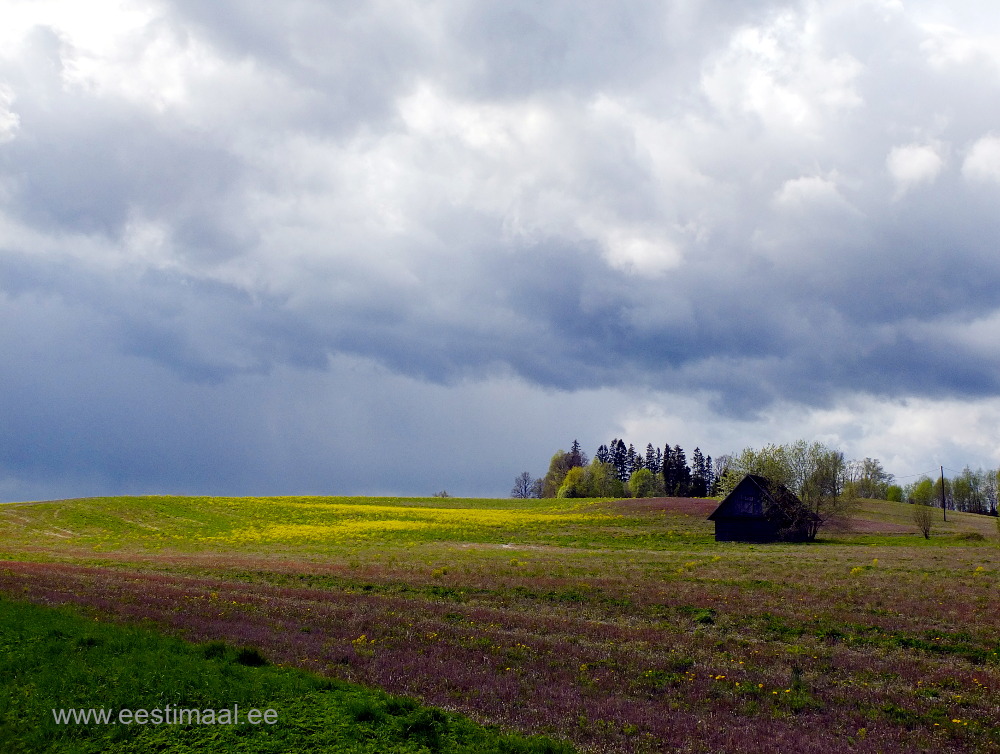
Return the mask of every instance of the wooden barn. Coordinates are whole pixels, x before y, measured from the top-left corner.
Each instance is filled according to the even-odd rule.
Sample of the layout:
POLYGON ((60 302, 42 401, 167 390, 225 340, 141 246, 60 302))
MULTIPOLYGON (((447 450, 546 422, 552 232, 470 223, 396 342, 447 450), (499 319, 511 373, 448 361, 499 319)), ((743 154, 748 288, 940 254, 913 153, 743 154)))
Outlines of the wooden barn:
POLYGON ((816 517, 796 496, 783 485, 757 475, 746 475, 707 519, 715 522, 715 541, 767 542, 780 541, 804 541, 809 539, 809 530, 816 517))

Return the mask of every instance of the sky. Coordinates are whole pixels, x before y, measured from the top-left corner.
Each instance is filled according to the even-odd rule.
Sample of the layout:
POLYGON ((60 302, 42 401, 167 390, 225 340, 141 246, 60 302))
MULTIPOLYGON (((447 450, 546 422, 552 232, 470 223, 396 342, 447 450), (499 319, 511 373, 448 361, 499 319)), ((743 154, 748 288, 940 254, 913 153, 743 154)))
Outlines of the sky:
POLYGON ((578 439, 588 454, 615 438, 715 455, 807 438, 842 449, 848 458, 876 457, 903 482, 926 470, 1000 467, 1000 16, 991 2, 632 0, 495 1, 163 0, 0 0, 0 501, 116 494, 355 494, 507 496, 518 473, 544 474, 552 453, 578 439))

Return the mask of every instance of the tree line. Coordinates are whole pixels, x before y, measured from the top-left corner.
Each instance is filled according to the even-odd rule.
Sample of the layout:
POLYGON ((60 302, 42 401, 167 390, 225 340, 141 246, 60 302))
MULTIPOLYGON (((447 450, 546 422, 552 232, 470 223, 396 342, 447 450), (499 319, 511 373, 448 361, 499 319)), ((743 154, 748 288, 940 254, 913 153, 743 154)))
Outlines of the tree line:
POLYGON ((808 479, 822 467, 829 480, 828 486, 835 497, 846 499, 866 498, 935 506, 940 506, 943 498, 946 509, 996 516, 1000 507, 1000 469, 964 469, 952 478, 941 479, 925 475, 901 487, 876 457, 848 461, 842 452, 819 443, 802 440, 784 445, 770 444, 758 449, 746 448, 738 453, 721 455, 714 459, 695 446, 689 461, 683 447, 665 444, 661 447, 648 443, 643 451, 617 437, 606 445, 601 444, 591 460, 574 439, 569 451, 559 450, 552 456, 547 473, 538 479, 526 471, 517 477, 511 495, 518 498, 587 497, 724 497, 748 473, 758 474, 783 484, 799 496, 810 494, 808 479))
POLYGON ((998 515, 998 496, 1000 496, 1000 469, 981 469, 973 470, 967 466, 954 478, 940 477, 933 479, 926 474, 901 489, 901 498, 908 502, 930 506, 941 506, 942 500, 946 509, 994 516, 998 515))
MULTIPOLYGON (((895 500, 907 499, 908 490, 893 484, 894 476, 886 471, 878 459, 846 460, 843 453, 819 443, 809 443, 803 440, 783 445, 770 444, 759 449, 746 448, 737 454, 724 454, 715 459, 695 447, 689 460, 682 446, 666 444, 661 447, 648 443, 643 452, 618 437, 606 445, 601 444, 591 460, 575 439, 567 452, 561 449, 552 456, 547 473, 536 480, 527 471, 518 476, 511 493, 513 497, 649 497, 653 496, 706 497, 724 496, 748 473, 758 474, 782 483, 795 493, 808 492, 807 481, 824 464, 838 496, 895 500)), ((966 486, 961 486, 959 499, 966 500, 966 486)), ((974 489, 985 489, 986 485, 980 484, 974 489)))
POLYGON ((560 450, 552 457, 547 475, 536 480, 526 471, 516 478, 512 497, 655 497, 659 496, 726 497, 747 474, 759 475, 784 486, 800 501, 792 518, 804 524, 808 539, 814 539, 819 529, 831 521, 848 518, 858 500, 864 498, 913 503, 913 519, 923 536, 929 538, 934 518, 932 511, 936 507, 997 517, 1000 500, 1000 470, 964 469, 954 478, 924 476, 902 487, 877 459, 847 460, 842 452, 818 442, 799 441, 783 445, 770 444, 759 449, 749 448, 713 459, 695 448, 688 463, 684 450, 678 445, 660 448, 648 443, 643 454, 617 437, 608 445, 601 445, 590 461, 575 439, 569 452, 560 450))
POLYGON ((713 460, 697 447, 692 451, 690 462, 682 446, 665 444, 662 448, 649 442, 642 452, 618 437, 609 444, 601 444, 591 460, 582 449, 578 441, 574 440, 569 451, 559 450, 551 458, 548 471, 543 477, 535 479, 526 471, 516 478, 511 495, 518 498, 541 497, 547 498, 614 497, 655 497, 659 496, 702 497, 715 495, 718 478, 713 460))

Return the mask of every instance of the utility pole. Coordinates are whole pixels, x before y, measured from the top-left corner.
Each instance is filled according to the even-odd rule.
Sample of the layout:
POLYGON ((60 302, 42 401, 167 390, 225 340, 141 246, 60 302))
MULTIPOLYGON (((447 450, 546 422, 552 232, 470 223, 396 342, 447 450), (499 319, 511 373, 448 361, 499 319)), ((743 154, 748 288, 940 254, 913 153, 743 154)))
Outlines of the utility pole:
POLYGON ((941 504, 943 515, 943 520, 946 521, 946 506, 945 489, 943 473, 943 465, 940 468, 941 496, 941 504))

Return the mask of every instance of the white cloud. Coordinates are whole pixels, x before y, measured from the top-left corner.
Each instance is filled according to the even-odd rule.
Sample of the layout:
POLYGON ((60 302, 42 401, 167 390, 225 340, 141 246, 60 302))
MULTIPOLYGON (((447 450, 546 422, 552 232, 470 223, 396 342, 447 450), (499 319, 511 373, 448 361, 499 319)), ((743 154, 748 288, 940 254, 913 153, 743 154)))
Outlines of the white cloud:
POLYGON ((832 444, 839 445, 852 457, 878 456, 891 472, 901 476, 932 471, 939 465, 959 470, 965 465, 997 468, 1000 463, 1000 399, 990 398, 976 400, 936 399, 912 397, 900 400, 887 400, 859 395, 845 398, 840 408, 810 411, 805 425, 811 432, 829 435, 832 444))
POLYGON ((863 103, 854 85, 864 66, 848 53, 827 53, 818 32, 821 27, 808 11, 803 13, 787 11, 775 16, 768 24, 744 27, 734 34, 727 49, 703 74, 701 84, 706 96, 719 111, 732 118, 746 113, 757 117, 769 128, 781 132, 798 131, 806 135, 815 135, 822 129, 825 120, 837 111, 856 108, 863 103))
POLYGON ((793 442, 799 439, 816 440, 844 451, 847 458, 879 457, 888 471, 900 477, 934 470, 940 465, 953 469, 984 467, 995 468, 1000 464, 1000 397, 971 401, 948 399, 911 398, 890 400, 860 393, 840 395, 835 406, 815 408, 789 402, 775 403, 750 421, 718 416, 706 411, 704 398, 665 393, 636 400, 637 406, 622 413, 612 432, 620 432, 626 441, 680 444, 689 453, 696 445, 714 457, 752 447, 793 442))
POLYGON ((996 75, 1000 57, 999 48, 1000 38, 988 27, 992 24, 983 24, 983 28, 965 28, 961 29, 949 24, 929 22, 921 25, 926 37, 919 47, 933 68, 942 69, 979 63, 989 66, 992 74, 996 75))
POLYGON ((962 173, 965 178, 973 181, 990 182, 1000 183, 1000 136, 991 134, 978 139, 966 155, 962 168, 962 173))
POLYGON ((823 208, 850 209, 850 205, 840 192, 834 179, 817 176, 805 176, 785 181, 774 197, 773 202, 777 207, 792 210, 808 211, 823 208))
POLYGON ((41 26, 51 28, 64 38, 86 49, 105 52, 112 50, 121 39, 121 35, 146 23, 151 16, 150 4, 128 0, 93 0, 85 4, 76 3, 71 0, 8 0, 4 4, 4 23, 0 29, 0 41, 8 49, 16 45, 32 29, 41 26))
POLYGON ((0 144, 13 140, 16 136, 20 126, 20 116, 10 108, 14 101, 14 95, 10 88, 0 83, 0 144))
POLYGON ((633 234, 626 231, 612 231, 606 242, 606 257, 612 267, 635 275, 658 276, 679 265, 682 258, 681 252, 672 242, 665 238, 651 238, 633 234))
POLYGON ((896 187, 895 197, 899 198, 920 185, 933 184, 945 166, 945 161, 941 154, 941 147, 936 144, 914 144, 893 147, 886 159, 886 167, 896 187))

